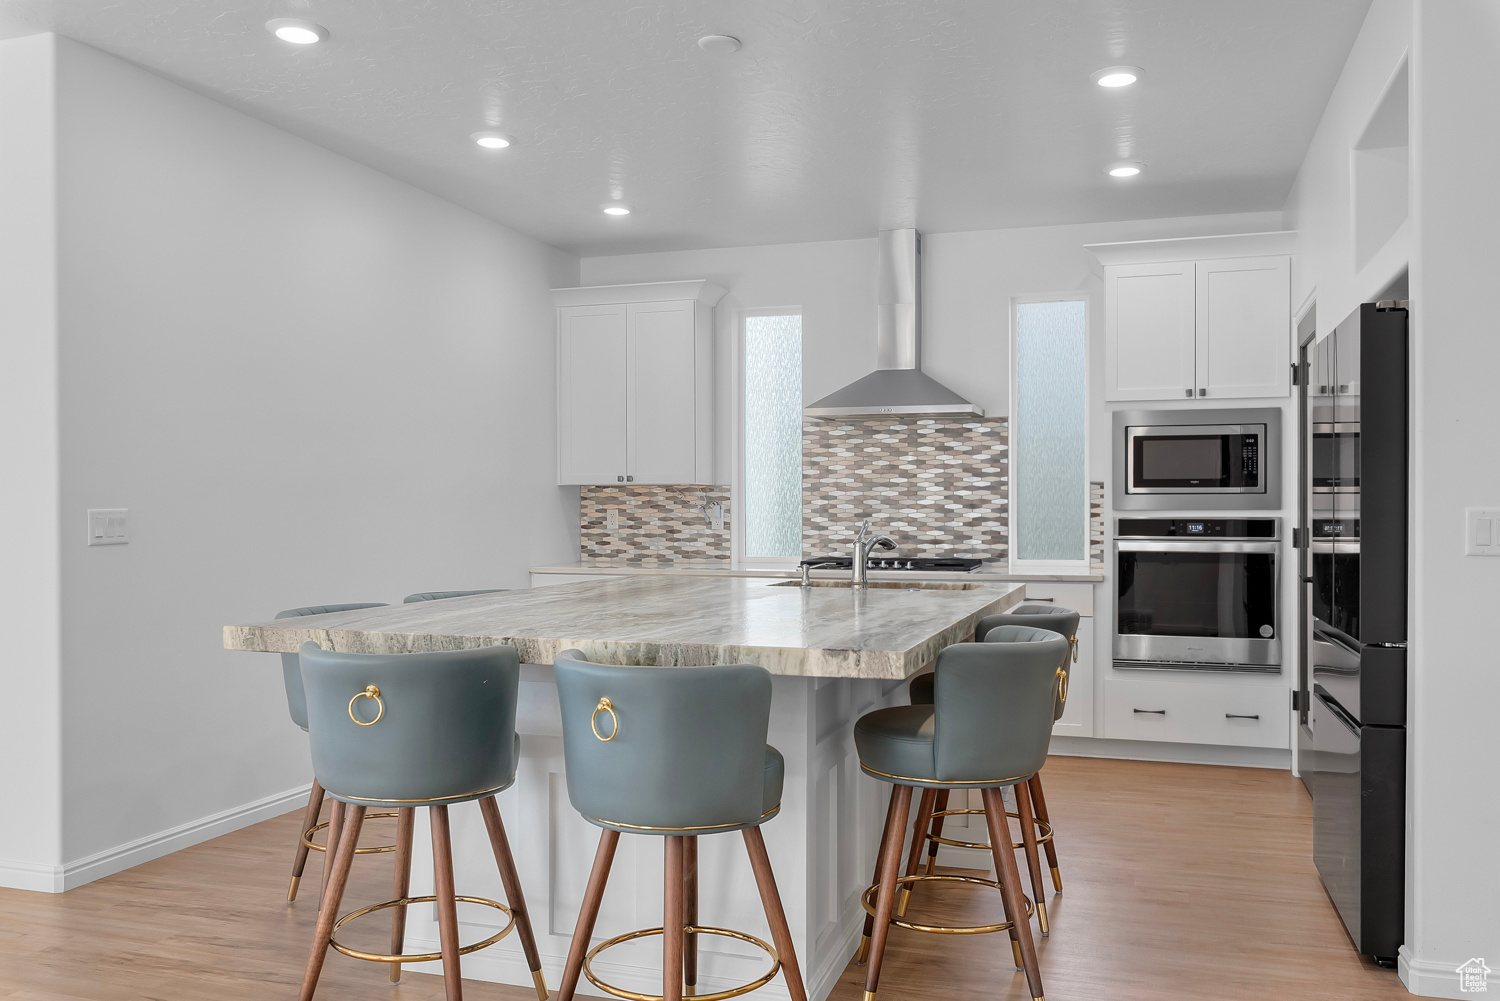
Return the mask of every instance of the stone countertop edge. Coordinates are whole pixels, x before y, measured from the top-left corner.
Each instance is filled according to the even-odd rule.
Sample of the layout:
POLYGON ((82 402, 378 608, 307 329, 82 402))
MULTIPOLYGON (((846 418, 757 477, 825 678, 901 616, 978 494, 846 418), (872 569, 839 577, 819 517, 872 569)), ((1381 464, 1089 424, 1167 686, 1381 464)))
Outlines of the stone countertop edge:
MULTIPOLYGON (((801 575, 799 571, 784 569, 736 569, 700 566, 676 567, 571 563, 535 566, 527 569, 531 574, 611 575, 629 574, 640 575, 768 578, 775 579, 796 579, 801 575)), ((911 581, 933 580, 940 581, 1007 582, 1100 583, 1105 579, 1102 573, 1086 574, 1016 574, 984 571, 964 572, 938 571, 881 571, 873 579, 911 581)), ((811 575, 813 579, 842 579, 848 576, 848 570, 814 570, 811 575)))
MULTIPOLYGON (((779 676, 901 681, 923 671, 947 645, 970 639, 979 618, 1010 608, 1024 600, 1024 588, 1014 588, 905 650, 867 650, 619 640, 558 639, 493 635, 384 632, 374 630, 309 628, 314 616, 222 628, 225 649, 250 652, 296 652, 304 642, 313 642, 326 649, 358 653, 407 653, 463 649, 506 644, 515 646, 523 663, 550 665, 563 650, 578 649, 598 663, 645 664, 662 667, 746 663, 758 664, 779 676)), ((336 617, 349 613, 325 613, 336 617)))

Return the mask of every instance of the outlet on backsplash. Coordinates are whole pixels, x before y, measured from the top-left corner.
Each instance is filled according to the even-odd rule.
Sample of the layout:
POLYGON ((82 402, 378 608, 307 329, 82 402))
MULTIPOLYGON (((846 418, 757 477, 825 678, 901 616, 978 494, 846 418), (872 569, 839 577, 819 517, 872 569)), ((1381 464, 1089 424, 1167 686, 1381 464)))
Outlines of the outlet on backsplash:
POLYGON ((726 566, 730 560, 730 500, 727 486, 649 486, 624 484, 580 487, 580 559, 586 563, 625 563, 646 566, 726 566))

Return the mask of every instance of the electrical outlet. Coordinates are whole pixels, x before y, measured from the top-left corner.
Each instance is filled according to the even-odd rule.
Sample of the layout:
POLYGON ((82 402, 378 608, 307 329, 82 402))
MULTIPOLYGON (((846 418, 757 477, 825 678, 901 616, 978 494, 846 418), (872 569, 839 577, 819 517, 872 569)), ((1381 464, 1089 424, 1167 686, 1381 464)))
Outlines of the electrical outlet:
POLYGON ((87 546, 122 545, 128 543, 128 509, 89 509, 87 521, 88 531, 87 546))
POLYGON ((611 508, 607 510, 607 531, 611 534, 616 534, 619 530, 619 509, 615 508, 611 508))
POLYGON ((1500 508, 1465 508, 1465 554, 1476 556, 1500 556, 1500 508))
POLYGON ((720 502, 715 502, 710 505, 710 516, 711 528, 721 532, 724 528, 724 515, 723 504, 720 502))

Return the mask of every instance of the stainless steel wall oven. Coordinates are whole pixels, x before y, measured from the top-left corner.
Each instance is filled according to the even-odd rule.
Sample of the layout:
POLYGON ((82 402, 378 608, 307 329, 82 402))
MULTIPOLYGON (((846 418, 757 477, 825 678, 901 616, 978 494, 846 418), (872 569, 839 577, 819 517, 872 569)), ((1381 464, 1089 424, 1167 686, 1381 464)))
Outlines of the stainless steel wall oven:
POLYGON ((1115 551, 1117 595, 1115 614, 1114 660, 1116 668, 1280 672, 1281 657, 1278 609, 1279 518, 1122 518, 1117 520, 1115 551))

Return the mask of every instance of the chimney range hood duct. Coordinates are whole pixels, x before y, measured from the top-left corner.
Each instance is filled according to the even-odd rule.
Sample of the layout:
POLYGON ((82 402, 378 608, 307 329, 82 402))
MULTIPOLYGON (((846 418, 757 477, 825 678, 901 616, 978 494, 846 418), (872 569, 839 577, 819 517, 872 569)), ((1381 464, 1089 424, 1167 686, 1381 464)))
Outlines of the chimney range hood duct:
POLYGON ((983 417, 984 411, 920 371, 920 236, 915 229, 881 231, 878 236, 879 262, 877 320, 877 370, 804 408, 804 415, 811 418, 898 416, 926 417, 947 416, 983 417))

